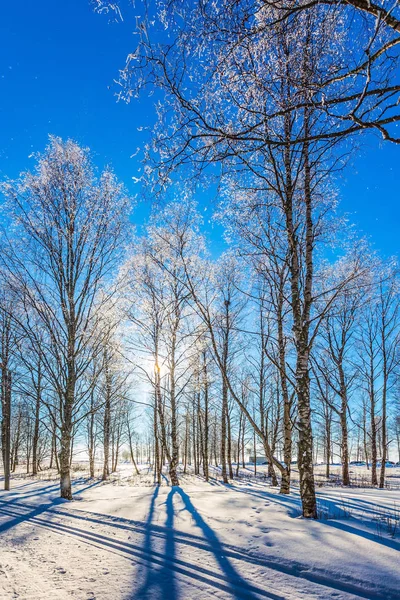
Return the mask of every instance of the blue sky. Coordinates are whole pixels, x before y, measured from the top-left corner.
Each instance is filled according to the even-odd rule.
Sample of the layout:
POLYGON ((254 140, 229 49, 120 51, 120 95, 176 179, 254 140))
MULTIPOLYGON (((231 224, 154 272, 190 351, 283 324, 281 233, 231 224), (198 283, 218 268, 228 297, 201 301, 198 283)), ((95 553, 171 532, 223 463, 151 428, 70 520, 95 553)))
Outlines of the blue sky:
MULTIPOLYGON (((29 154, 45 147, 48 134, 70 137, 91 148, 97 165, 111 164, 119 177, 133 194, 137 189, 131 180, 139 174, 140 164, 138 158, 131 158, 137 147, 142 145, 146 134, 138 131, 139 127, 150 125, 155 117, 151 99, 134 100, 129 105, 116 101, 115 94, 118 88, 113 82, 128 53, 135 48, 134 21, 135 9, 125 10, 123 23, 110 23, 106 16, 94 14, 87 0, 70 0, 66 2, 51 0, 15 0, 3 4, 1 11, 0 32, 0 177, 9 176, 14 177, 34 164, 29 154)), ((372 239, 375 245, 384 255, 399 254, 400 210, 400 146, 381 142, 377 137, 365 136, 360 151, 338 181, 342 209, 350 214, 358 229, 372 239)), ((136 209, 134 218, 140 225, 149 213, 149 205, 141 205, 136 209)), ((220 230, 216 229, 213 235, 215 244, 219 246, 220 230)), ((200 198, 201 203, 207 203, 207 198, 200 198)))

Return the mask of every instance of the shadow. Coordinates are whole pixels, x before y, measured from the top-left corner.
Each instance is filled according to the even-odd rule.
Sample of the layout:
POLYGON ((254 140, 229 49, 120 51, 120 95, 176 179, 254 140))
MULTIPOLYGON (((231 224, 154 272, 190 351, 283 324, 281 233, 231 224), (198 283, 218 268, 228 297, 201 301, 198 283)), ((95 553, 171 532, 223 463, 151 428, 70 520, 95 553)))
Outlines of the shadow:
MULTIPOLYGON (((16 488, 5 493, 5 496, 0 493, 0 502, 7 503, 24 502, 28 498, 33 498, 37 496, 43 496, 43 495, 56 493, 61 488, 58 480, 56 483, 47 485, 36 490, 32 490, 28 493, 23 492, 19 494, 19 488, 16 488)), ((81 485, 86 482, 92 482, 84 487, 80 488, 74 492, 75 496, 72 501, 79 500, 79 494, 91 488, 101 484, 101 480, 92 481, 91 479, 87 479, 81 478, 72 482, 73 491, 77 485, 81 485)), ((69 502, 60 498, 58 498, 65 502, 69 502)))
MULTIPOLYGON (((171 568, 168 562, 164 560, 160 568, 156 568, 156 563, 150 561, 147 565, 145 580, 140 589, 131 596, 131 600, 152 600, 155 598, 174 600, 178 600, 179 596, 179 592, 176 585, 175 570, 171 568)), ((165 526, 165 535, 164 556, 170 561, 175 561, 174 519, 173 497, 174 491, 172 487, 165 502, 167 515, 165 526)), ((159 492, 159 486, 157 486, 153 495, 150 505, 149 513, 145 525, 145 536, 143 546, 143 551, 150 556, 154 553, 151 526, 154 510, 155 501, 159 492)))
MULTIPOLYGON (((145 529, 145 535, 143 545, 144 551, 151 554, 152 548, 151 529, 151 525, 154 513, 155 503, 159 493, 159 486, 156 487, 151 499, 149 510, 146 521, 144 525, 145 529)), ((146 569, 145 580, 137 593, 132 598, 142 599, 151 598, 152 589, 155 584, 153 577, 153 567, 151 563, 146 564, 146 569)))
POLYGON ((339 497, 335 494, 333 497, 327 493, 322 493, 318 494, 318 501, 322 507, 331 505, 335 505, 343 511, 341 512, 349 512, 360 513, 356 516, 361 519, 364 514, 372 518, 378 515, 391 517, 396 516, 396 509, 386 506, 385 501, 389 500, 386 498, 382 498, 380 503, 359 497, 355 498, 347 495, 345 490, 344 493, 339 495, 339 497))
MULTIPOLYGON (((84 487, 79 489, 74 492, 75 496, 73 496, 73 498, 72 503, 75 499, 77 501, 81 500, 78 495, 92 488, 102 484, 103 483, 105 483, 101 480, 97 480, 93 481, 92 479, 88 479, 83 481, 92 481, 92 483, 90 483, 84 487)), ((84 482, 79 482, 82 483, 84 482)))
MULTIPOLYGON (((226 557, 226 551, 211 528, 204 521, 193 506, 188 496, 179 488, 172 488, 166 500, 167 517, 164 529, 165 535, 165 545, 161 552, 153 550, 149 532, 147 544, 138 545, 61 523, 57 523, 48 518, 40 518, 41 513, 51 508, 51 504, 42 506, 30 511, 16 514, 16 510, 24 508, 16 505, 4 509, 3 513, 15 518, 3 525, 5 530, 25 521, 28 521, 62 535, 75 536, 82 540, 117 553, 149 562, 149 575, 141 589, 129 596, 130 600, 143 599, 178 600, 180 597, 175 574, 183 575, 186 580, 200 582, 212 588, 229 593, 234 599, 255 600, 261 596, 273 600, 284 600, 283 596, 277 595, 251 585, 242 579, 226 557), (222 569, 222 574, 214 569, 209 569, 199 564, 186 561, 176 557, 176 541, 175 537, 173 497, 175 493, 179 493, 196 524, 200 527, 209 544, 204 549, 211 553, 222 569)), ((147 520, 154 511, 154 502, 147 520)), ((189 546, 196 547, 195 543, 188 542, 189 546)), ((52 504, 64 502, 59 499, 52 504)), ((236 559, 242 558, 238 554, 236 559)), ((56 516, 59 511, 54 511, 56 516)))
POLYGON ((350 534, 356 535, 365 539, 379 544, 395 550, 400 551, 400 543, 395 541, 395 540, 383 538, 372 532, 352 526, 342 521, 337 521, 329 519, 329 520, 324 521, 324 524, 336 529, 346 532, 350 534))
POLYGON ((64 500, 58 497, 57 499, 47 504, 43 504, 26 513, 18 513, 20 514, 13 513, 8 510, 8 505, 14 502, 6 503, 6 508, 0 509, 0 515, 3 514, 14 517, 10 520, 0 525, 0 534, 5 532, 21 523, 35 518, 48 511, 50 508, 55 506, 64 502, 64 500))
POLYGON ((17 499, 22 500, 26 498, 30 498, 35 496, 39 496, 55 492, 59 489, 59 482, 57 482, 40 488, 36 490, 32 490, 28 493, 19 493, 19 488, 15 488, 8 491, 1 490, 0 497, 3 497, 5 501, 11 502, 17 499))
POLYGON ((227 558, 223 547, 216 534, 213 530, 204 520, 195 508, 188 495, 179 487, 174 487, 171 493, 178 493, 184 504, 185 509, 189 512, 197 527, 199 527, 212 549, 214 557, 225 577, 228 585, 228 590, 232 595, 233 598, 245 598, 257 600, 257 594, 265 595, 269 598, 278 600, 284 597, 270 593, 266 593, 245 581, 227 558), (240 586, 241 590, 237 589, 240 586))
MULTIPOLYGON (((362 499, 351 502, 339 497, 336 501, 325 497, 317 496, 318 509, 324 514, 332 516, 327 518, 319 518, 317 522, 321 523, 368 540, 389 548, 396 550, 400 550, 400 543, 396 540, 379 536, 371 530, 371 520, 364 521, 360 516, 350 516, 345 511, 355 509, 366 512, 373 511, 373 504, 362 499), (348 521, 361 524, 369 529, 363 529, 350 525, 348 521), (369 504, 372 508, 361 508, 360 504, 369 504)), ((224 484, 234 491, 242 493, 278 504, 284 507, 291 518, 298 518, 301 514, 301 510, 300 499, 291 495, 283 495, 266 491, 255 491, 247 489, 241 489, 231 484, 224 484)), ((392 515, 391 509, 382 509, 382 515, 392 515)))
MULTIPOLYGON (((172 488, 166 502, 167 510, 167 518, 165 527, 157 527, 165 533, 165 545, 161 552, 151 548, 152 543, 136 544, 62 523, 51 521, 51 514, 41 519, 40 514, 49 506, 49 512, 56 516, 77 516, 56 509, 55 505, 63 501, 59 498, 49 505, 43 505, 27 512, 24 506, 15 504, 4 509, 4 514, 13 517, 13 521, 5 524, 4 530, 24 521, 30 521, 34 524, 50 530, 65 537, 75 537, 82 541, 127 558, 130 562, 134 560, 141 565, 148 561, 152 577, 156 577, 157 588, 161 591, 160 600, 175 600, 179 597, 176 585, 176 573, 183 576, 188 582, 194 581, 197 587, 201 583, 212 588, 214 594, 217 590, 229 593, 230 597, 237 599, 255 600, 260 597, 276 600, 284 600, 285 597, 248 584, 237 572, 226 556, 238 561, 246 559, 238 553, 227 550, 225 545, 221 543, 215 533, 205 522, 194 507, 188 495, 179 488, 172 488), (223 573, 211 566, 207 568, 201 562, 187 561, 176 557, 176 546, 180 532, 174 530, 174 515, 172 498, 176 492, 180 495, 185 507, 190 513, 195 523, 201 530, 208 543, 204 549, 213 555, 223 573), (22 509, 23 513, 15 513, 22 509)), ((324 573, 305 570, 303 564, 293 561, 289 564, 282 563, 279 559, 247 556, 247 560, 257 566, 264 566, 276 572, 309 581, 327 587, 329 595, 333 590, 366 598, 365 587, 361 582, 344 582, 334 581, 324 573)), ((398 598, 397 594, 387 590, 374 589, 370 597, 385 600, 398 598)), ((186 538, 187 544, 196 548, 198 543, 186 538)), ((147 592, 144 598, 157 598, 157 594, 147 592)), ((140 597, 137 593, 129 596, 130 600, 140 597)), ((150 526, 149 538, 153 535, 152 531, 155 526, 150 526)), ((104 520, 98 519, 98 523, 106 524, 104 520)), ((147 520, 154 509, 154 502, 147 520)), ((78 517, 86 521, 86 516, 78 517)), ((142 595, 145 589, 138 590, 142 595)), ((209 565, 208 556, 205 564, 209 565)), ((155 585, 150 590, 155 591, 155 585)), ((142 528, 146 524, 141 522, 142 528)))
MULTIPOLYGON (((174 534, 174 515, 173 498, 176 488, 173 487, 169 493, 166 501, 167 517, 165 525, 167 529, 165 544, 165 556, 174 561, 176 552, 174 534)), ((180 597, 177 588, 175 574, 171 572, 166 563, 164 565, 160 574, 160 588, 163 592, 161 598, 171 598, 171 600, 176 600, 180 597)))
MULTIPOLYGON (((364 508, 362 499, 359 504, 357 503, 347 502, 341 498, 336 500, 325 498, 318 498, 318 509, 329 516, 320 520, 320 522, 331 527, 360 537, 398 551, 400 550, 400 542, 393 539, 383 537, 378 535, 370 529, 363 529, 351 525, 351 522, 371 528, 371 515, 376 514, 377 510, 373 513, 371 508, 364 508), (361 515, 352 515, 348 513, 352 510, 356 510, 363 511, 369 515, 368 521, 363 520, 361 515)), ((389 517, 393 514, 390 509, 382 507, 382 517, 389 517)))
MULTIPOLYGON (((21 485, 18 485, 16 489, 15 487, 10 490, 10 492, 12 491, 19 490, 21 489, 29 486, 29 487, 33 486, 31 485, 36 482, 33 477, 35 477, 31 475, 30 475, 26 477, 30 477, 31 479, 25 483, 21 485)), ((2 476, 0 479, 0 481, 4 479, 2 476)), ((0 491, 4 491, 5 490, 0 490, 0 491)))
MULTIPOLYGON (((51 514, 62 517, 64 516, 73 519, 89 523, 99 524, 118 529, 122 531, 127 531, 165 541, 168 531, 168 527, 150 523, 149 518, 146 522, 129 519, 119 516, 101 514, 94 512, 89 512, 79 509, 75 512, 70 510, 71 503, 64 500, 56 510, 50 504, 47 511, 51 514), (62 510, 64 505, 69 510, 62 510)), ((204 550, 212 551, 212 546, 206 542, 202 536, 179 531, 175 531, 175 540, 182 544, 186 544, 204 550)), ((12 501, 12 510, 23 510, 35 509, 35 505, 31 505, 22 502, 12 501)), ((223 544, 224 552, 234 552, 233 558, 242 557, 242 553, 234 546, 223 544)), ((3 505, 7 508, 11 504, 4 500, 0 500, 0 512, 2 510, 1 506, 3 505)), ((244 560, 252 558, 243 553, 244 560)))
POLYGON ((232 484, 225 484, 226 487, 235 492, 243 493, 247 496, 249 495, 259 499, 271 501, 273 503, 280 505, 285 508, 288 515, 292 518, 298 518, 301 514, 301 507, 300 498, 292 495, 292 493, 288 495, 271 492, 264 490, 253 490, 246 486, 242 488, 240 488, 232 484))

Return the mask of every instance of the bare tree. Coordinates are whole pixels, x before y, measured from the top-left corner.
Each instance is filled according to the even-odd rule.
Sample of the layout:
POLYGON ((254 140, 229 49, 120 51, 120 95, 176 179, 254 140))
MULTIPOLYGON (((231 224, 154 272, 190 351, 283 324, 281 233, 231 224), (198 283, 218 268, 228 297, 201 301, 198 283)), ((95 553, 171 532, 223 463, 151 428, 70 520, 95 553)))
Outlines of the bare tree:
POLYGON ((70 470, 71 448, 74 427, 81 417, 80 412, 85 399, 84 375, 98 342, 104 334, 96 325, 99 317, 99 290, 110 276, 111 269, 116 263, 117 253, 126 221, 128 206, 124 190, 110 170, 105 170, 97 180, 87 151, 71 141, 64 142, 58 138, 51 138, 45 152, 37 157, 36 172, 23 174, 17 181, 8 181, 3 187, 11 214, 19 235, 19 241, 11 240, 3 257, 3 262, 21 305, 26 309, 26 328, 34 344, 38 333, 29 327, 29 311, 33 312, 49 340, 43 358, 58 402, 57 411, 52 413, 60 435, 60 479, 61 497, 72 499, 70 470))
POLYGON ((386 463, 388 456, 388 398, 395 382, 395 377, 400 365, 399 349, 400 337, 400 302, 398 272, 397 264, 393 262, 383 266, 378 287, 377 317, 379 325, 379 339, 378 343, 382 361, 381 411, 382 422, 381 429, 382 448, 381 459, 381 468, 379 480, 379 487, 384 489, 386 463))
POLYGON ((316 506, 313 475, 309 369, 309 359, 315 332, 312 327, 315 283, 315 254, 326 207, 317 183, 335 160, 322 164, 335 142, 362 129, 375 129, 386 139, 394 139, 389 126, 399 120, 397 101, 400 88, 394 79, 397 56, 392 61, 387 52, 398 44, 396 18, 381 5, 373 7, 366 3, 341 3, 300 2, 287 4, 283 2, 239 3, 226 0, 216 5, 199 2, 172 2, 161 4, 145 23, 140 23, 138 47, 129 57, 121 78, 122 97, 129 99, 147 86, 160 88, 164 94, 154 138, 157 155, 152 157, 157 184, 166 185, 174 168, 187 164, 202 172, 210 163, 220 163, 223 173, 235 173, 235 183, 262 191, 281 212, 278 221, 285 232, 296 366, 294 375, 297 404, 298 455, 304 516, 316 517, 316 506), (361 43, 354 48, 353 37, 359 26, 352 27, 352 13, 347 14, 347 5, 373 18, 362 31, 361 43), (153 44, 153 28, 165 26, 162 42, 153 44))
MULTIPOLYGON (((335 302, 320 331, 320 336, 324 342, 324 346, 318 344, 315 349, 315 359, 313 363, 313 369, 321 396, 330 409, 334 411, 339 418, 341 431, 341 446, 342 480, 345 486, 350 485, 349 472, 349 450, 348 427, 349 398, 353 389, 357 374, 357 368, 354 363, 352 354, 355 334, 355 327, 362 296, 358 293, 351 293, 345 292, 335 302), (326 387, 327 385, 339 400, 339 406, 333 401, 326 387)), ((324 412, 329 416, 328 407, 324 412)))
POLYGON ((1 372, 1 406, 2 412, 1 431, 2 456, 4 475, 4 489, 9 491, 10 487, 11 459, 11 416, 12 406, 11 402, 12 380, 11 362, 12 358, 12 345, 15 340, 15 336, 14 325, 12 317, 12 310, 9 299, 2 298, 0 309, 0 342, 1 362, 0 366, 1 372))

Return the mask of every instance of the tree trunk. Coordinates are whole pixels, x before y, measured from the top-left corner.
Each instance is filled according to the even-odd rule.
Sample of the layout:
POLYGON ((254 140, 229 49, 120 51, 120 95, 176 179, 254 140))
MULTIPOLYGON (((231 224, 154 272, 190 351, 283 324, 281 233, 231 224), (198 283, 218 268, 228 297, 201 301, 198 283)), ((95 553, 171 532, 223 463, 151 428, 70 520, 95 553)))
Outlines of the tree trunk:
MULTIPOLYGON (((296 352, 296 387, 298 411, 297 427, 298 431, 298 464, 300 480, 300 494, 302 502, 302 510, 304 518, 317 518, 317 509, 313 465, 313 442, 311 420, 309 363, 310 346, 309 332, 311 309, 313 301, 313 290, 314 268, 313 259, 314 237, 314 228, 312 214, 311 171, 309 159, 309 143, 305 142, 303 146, 302 157, 304 161, 304 200, 305 222, 305 266, 304 282, 301 281, 301 243, 298 239, 297 227, 295 222, 293 202, 294 189, 291 166, 291 147, 289 142, 291 135, 291 117, 284 117, 285 137, 288 142, 285 147, 284 153, 285 171, 286 176, 284 206, 286 222, 286 229, 289 251, 289 268, 291 292, 291 304, 296 352)), ((308 137, 310 120, 309 109, 304 108, 304 138, 308 137)), ((308 50, 305 46, 303 54, 304 72, 307 73, 308 50)))
POLYGON ((111 424, 111 390, 110 375, 108 370, 107 357, 107 352, 105 358, 105 403, 104 407, 103 430, 103 453, 104 455, 102 481, 107 480, 110 473, 109 461, 110 459, 110 446, 111 424))
POLYGON ((367 425, 367 410, 366 405, 367 404, 363 403, 363 442, 365 459, 367 470, 369 470, 368 450, 367 425))
POLYGON ((209 399, 207 365, 206 353, 204 351, 203 356, 203 377, 204 399, 204 421, 203 444, 203 473, 206 481, 209 482, 209 413, 209 409, 208 405, 209 403, 209 399))
POLYGON ((325 447, 326 469, 326 479, 329 480, 330 478, 330 464, 331 442, 331 414, 327 406, 325 413, 325 447))
POLYGON ((184 469, 183 471, 185 475, 187 472, 188 452, 188 447, 189 427, 189 415, 188 410, 190 409, 187 409, 185 417, 185 430, 184 451, 184 469))
POLYGON ((3 365, 2 370, 1 394, 2 396, 2 453, 4 476, 4 490, 10 490, 11 444, 11 373, 7 366, 3 365))
POLYGON ((22 414, 21 410, 19 410, 16 430, 14 443, 13 447, 12 458, 12 472, 14 473, 19 462, 18 458, 19 456, 20 439, 21 429, 22 414))
POLYGON ((172 450, 169 463, 169 472, 172 486, 179 486, 179 480, 177 474, 177 469, 179 461, 179 450, 177 426, 177 408, 176 401, 175 378, 175 363, 176 341, 176 332, 178 325, 178 317, 176 317, 172 338, 171 351, 170 378, 170 394, 171 416, 171 442, 172 450))
POLYGON ((38 468, 38 448, 39 436, 40 418, 41 396, 41 358, 39 355, 38 362, 37 378, 36 387, 36 394, 35 413, 34 428, 32 444, 32 474, 37 476, 38 468))
MULTIPOLYGON (((160 484, 158 473, 159 469, 159 465, 158 464, 159 460, 158 437, 156 434, 157 423, 153 424, 153 429, 155 437, 154 462, 154 469, 155 475, 159 484, 160 484)), ((135 461, 132 437, 129 420, 128 416, 127 423, 127 428, 128 438, 130 453, 131 460, 134 466, 135 472, 139 476, 139 472, 136 461, 135 461)), ((156 411, 154 411, 154 417, 156 417, 156 411)))
POLYGON ((371 414, 371 483, 374 487, 378 484, 377 475, 377 432, 375 410, 375 395, 372 389, 370 398, 371 400, 370 412, 371 414))
POLYGON ((228 405, 227 408, 226 416, 227 430, 227 456, 229 471, 229 479, 233 479, 232 457, 232 446, 231 425, 229 411, 228 405))
POLYGON ((381 466, 379 484, 379 488, 383 489, 385 486, 385 473, 387 457, 387 378, 386 354, 384 351, 383 356, 383 377, 382 400, 382 424, 381 431, 382 441, 382 445, 381 466))
POLYGON ((347 402, 346 400, 345 407, 342 403, 342 409, 340 414, 341 432, 341 450, 342 472, 342 481, 344 486, 350 486, 349 465, 348 436, 347 417, 347 402))
POLYGON ((237 456, 236 473, 236 477, 240 476, 239 475, 240 461, 240 449, 241 445, 242 425, 243 414, 244 413, 240 412, 239 421, 238 435, 237 442, 237 456))
POLYGON ((192 446, 193 454, 194 472, 196 476, 199 472, 198 449, 198 442, 197 444, 198 434, 196 428, 197 418, 196 420, 195 402, 193 402, 192 407, 192 413, 191 417, 192 427, 192 446))
POLYGON ((59 463, 60 467, 60 493, 62 499, 72 500, 71 473, 70 462, 72 427, 70 415, 64 417, 64 422, 61 429, 61 446, 59 463))
POLYGON ((280 281, 280 286, 277 309, 279 361, 279 378, 283 403, 283 426, 284 446, 283 451, 285 468, 281 473, 281 479, 280 494, 290 494, 290 488, 291 467, 292 453, 292 439, 291 402, 288 387, 286 369, 286 359, 285 338, 283 328, 283 315, 284 285, 281 276, 280 281))
POLYGON ((254 474, 256 477, 257 473, 257 453, 256 438, 256 434, 254 429, 253 431, 253 443, 254 461, 254 474))
POLYGON ((89 442, 88 446, 89 462, 90 478, 94 478, 95 474, 95 448, 94 429, 94 425, 95 417, 94 410, 93 407, 89 416, 89 442))
POLYGON ((243 470, 246 466, 245 459, 245 433, 246 423, 246 419, 245 415, 243 415, 242 432, 242 441, 241 445, 242 459, 242 464, 243 470))
POLYGON ((222 478, 224 483, 227 484, 228 482, 226 463, 226 421, 227 399, 227 389, 225 384, 223 381, 222 399, 221 422, 221 464, 222 478))
POLYGON ((309 378, 308 371, 300 367, 298 373, 299 375, 297 379, 298 385, 298 420, 297 425, 299 434, 298 451, 298 464, 300 480, 300 491, 303 508, 303 516, 307 518, 317 518, 317 512, 314 477, 313 470, 313 445, 311 423, 311 412, 309 394, 309 378))

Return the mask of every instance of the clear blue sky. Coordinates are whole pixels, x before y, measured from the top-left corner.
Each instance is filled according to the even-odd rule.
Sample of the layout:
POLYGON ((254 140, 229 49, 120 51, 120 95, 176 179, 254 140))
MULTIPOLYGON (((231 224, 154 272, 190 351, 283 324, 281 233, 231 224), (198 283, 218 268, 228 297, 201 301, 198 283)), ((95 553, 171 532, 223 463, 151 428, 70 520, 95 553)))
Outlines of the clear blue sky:
MULTIPOLYGON (((49 134, 72 138, 91 148, 97 165, 111 164, 119 177, 133 194, 137 190, 131 179, 139 175, 139 160, 131 157, 137 147, 142 145, 146 134, 138 131, 138 127, 150 125, 155 117, 151 99, 134 100, 128 105, 116 102, 115 93, 118 88, 112 81, 118 77, 118 69, 124 65, 126 55, 135 48, 134 26, 134 9, 125 10, 123 23, 110 24, 107 17, 93 13, 88 0, 13 0, 2 5, 0 24, 0 177, 14 176, 32 165, 33 160, 28 158, 33 151, 43 150, 49 134)), ((349 212, 358 229, 370 237, 384 255, 399 254, 400 212, 400 147, 380 142, 378 138, 366 137, 364 141, 365 146, 342 175, 339 182, 342 209, 349 212)), ((148 207, 140 206, 136 211, 136 219, 140 224, 148 213, 148 207)), ((214 239, 218 245, 218 229, 214 239)))

